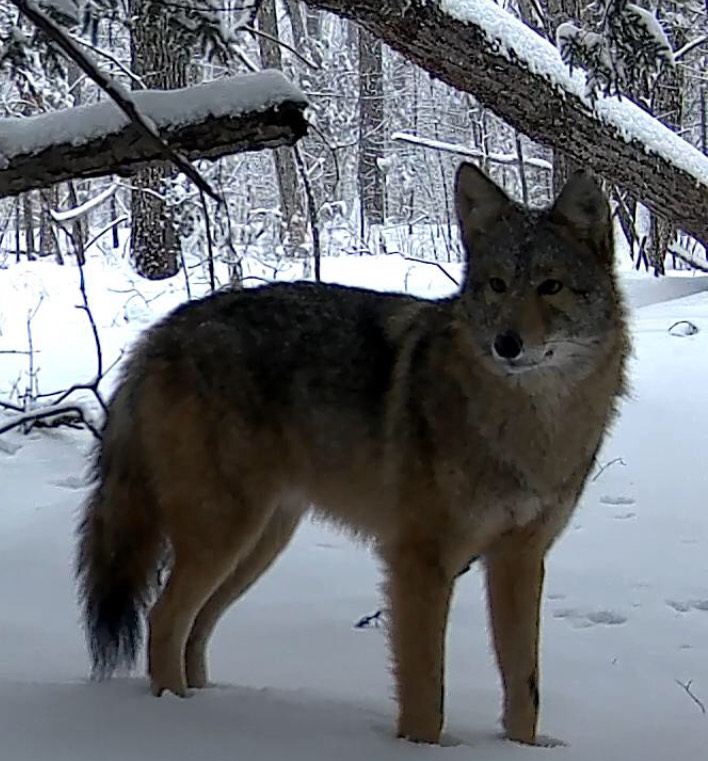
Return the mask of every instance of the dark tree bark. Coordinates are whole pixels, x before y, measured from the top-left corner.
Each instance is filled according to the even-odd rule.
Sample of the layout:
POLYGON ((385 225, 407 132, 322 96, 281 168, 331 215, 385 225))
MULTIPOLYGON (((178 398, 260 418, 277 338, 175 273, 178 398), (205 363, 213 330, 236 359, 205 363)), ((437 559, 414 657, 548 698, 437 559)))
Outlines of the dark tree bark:
MULTIPOLYGON (((274 150, 274 158, 281 205, 283 236, 282 242, 287 255, 295 255, 304 253, 307 231, 307 226, 303 196, 298 179, 298 169, 291 149, 284 148, 274 150)), ((259 29, 277 39, 279 34, 277 21, 275 0, 263 0, 258 13, 259 29)), ((259 43, 263 67, 282 70, 282 57, 278 44, 260 36, 259 43)))
POLYGON ((58 188, 55 186, 40 193, 41 205, 39 227, 39 249, 41 257, 53 255, 55 260, 58 264, 63 265, 64 263, 58 244, 54 223, 49 210, 58 206, 58 188))
POLYGON ((34 209, 33 194, 29 192, 24 194, 22 199, 23 215, 23 227, 26 257, 30 261, 37 259, 35 252, 35 238, 34 209))
POLYGON ((565 153, 580 165, 592 169, 609 181, 626 189, 659 215, 672 220, 682 229, 703 242, 708 242, 708 187, 691 174, 656 153, 649 152, 640 140, 625 142, 620 126, 601 122, 583 98, 561 90, 543 76, 508 56, 478 26, 461 22, 442 12, 437 4, 417 0, 308 0, 308 4, 353 20, 441 80, 460 90, 472 93, 482 103, 516 129, 533 139, 565 153))
MULTIPOLYGON (((137 273, 149 279, 160 279, 173 276, 178 271, 180 260, 180 241, 172 209, 163 197, 170 181, 176 177, 176 171, 171 165, 161 162, 141 169, 135 176, 131 196, 131 260, 137 273)), ((169 90, 186 87, 191 50, 188 42, 171 21, 172 9, 154 1, 130 0, 130 10, 132 15, 131 38, 131 68, 142 80, 146 87, 169 90)))
MULTIPOLYGON (((79 264, 81 265, 85 264, 86 226, 83 219, 79 217, 70 222, 73 250, 79 264)), ((69 199, 71 206, 75 208, 79 205, 79 198, 76 189, 76 183, 72 180, 67 185, 69 199)))
POLYGON ((383 225, 385 200, 384 179, 378 161, 383 157, 384 139, 384 106, 382 41, 363 28, 358 29, 359 72, 359 127, 358 168, 357 175, 361 208, 362 238, 367 225, 383 225))

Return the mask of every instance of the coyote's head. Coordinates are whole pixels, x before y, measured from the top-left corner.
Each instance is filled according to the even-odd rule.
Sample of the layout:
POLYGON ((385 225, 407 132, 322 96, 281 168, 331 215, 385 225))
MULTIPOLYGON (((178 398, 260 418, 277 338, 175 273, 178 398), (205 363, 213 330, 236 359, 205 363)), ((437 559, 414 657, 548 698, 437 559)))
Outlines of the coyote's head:
POLYGON ((613 277, 613 245, 610 209, 605 196, 590 175, 582 171, 572 175, 550 209, 532 210, 510 200, 505 193, 474 166, 465 162, 456 175, 456 206, 468 266, 461 299, 473 325, 471 338, 487 367, 496 373, 529 382, 541 370, 556 369, 575 379, 587 374, 616 332, 622 312, 613 277))

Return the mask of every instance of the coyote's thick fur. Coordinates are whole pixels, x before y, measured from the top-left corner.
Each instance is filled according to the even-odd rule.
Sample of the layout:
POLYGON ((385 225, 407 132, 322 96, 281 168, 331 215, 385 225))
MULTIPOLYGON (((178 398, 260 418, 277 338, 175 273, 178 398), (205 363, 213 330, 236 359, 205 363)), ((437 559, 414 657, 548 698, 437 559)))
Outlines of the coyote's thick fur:
POLYGON ((182 306, 146 332, 125 365, 112 401, 96 464, 97 480, 80 525, 77 564, 85 622, 95 675, 105 676, 136 658, 144 615, 164 552, 170 552, 172 573, 149 614, 148 670, 154 695, 168 690, 179 695, 207 684, 206 644, 220 616, 275 561, 308 508, 370 540, 385 566, 390 638, 399 709, 398 734, 416 741, 438 742, 442 726, 445 633, 454 581, 473 555, 485 563, 493 637, 504 686, 503 724, 510 739, 535 743, 539 701, 537 657, 544 556, 573 511, 622 390, 627 341, 622 303, 614 280, 611 217, 606 200, 593 179, 583 172, 572 176, 552 207, 536 212, 514 203, 473 165, 463 163, 456 176, 456 207, 468 263, 459 294, 438 301, 307 282, 218 293, 182 306))

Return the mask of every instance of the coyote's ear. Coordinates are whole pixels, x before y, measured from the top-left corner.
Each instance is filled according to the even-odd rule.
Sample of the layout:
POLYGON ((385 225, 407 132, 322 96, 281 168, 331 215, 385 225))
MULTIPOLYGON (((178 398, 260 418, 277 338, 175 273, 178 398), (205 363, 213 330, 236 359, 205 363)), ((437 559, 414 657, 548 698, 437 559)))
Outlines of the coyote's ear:
POLYGON ((510 206, 510 201, 504 192, 478 168, 470 163, 464 163, 458 168, 455 181, 455 197, 456 209, 464 241, 470 245, 491 229, 492 226, 510 206))
POLYGON ((586 242, 600 256, 607 261, 611 261, 613 250, 612 224, 610 208, 607 200, 596 180, 588 172, 581 170, 571 175, 556 200, 551 212, 551 219, 558 224, 569 227, 576 236, 586 242))

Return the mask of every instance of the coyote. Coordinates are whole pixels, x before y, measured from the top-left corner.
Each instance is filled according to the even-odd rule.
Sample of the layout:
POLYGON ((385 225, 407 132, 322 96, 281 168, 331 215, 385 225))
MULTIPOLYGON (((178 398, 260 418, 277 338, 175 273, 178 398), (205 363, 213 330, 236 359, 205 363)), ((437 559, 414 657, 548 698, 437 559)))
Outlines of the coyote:
POLYGON ((180 694, 208 685, 206 646, 219 617, 272 565, 309 509, 370 542, 383 563, 400 737, 437 744, 443 725, 445 630, 455 579, 474 555, 484 559, 493 640, 504 687, 503 724, 509 739, 535 744, 539 705, 537 651, 545 554, 570 518, 623 389, 628 344, 623 305, 614 278, 611 216, 606 198, 588 173, 573 174, 550 209, 531 210, 513 201, 477 168, 464 162, 456 173, 455 200, 467 265, 459 294, 436 300, 307 282, 220 292, 181 306, 144 334, 122 369, 95 461, 96 480, 79 527, 76 565, 85 627, 95 678, 108 677, 118 667, 134 664, 141 643, 142 621, 156 590, 157 571, 169 553, 171 573, 149 613, 148 669, 152 692, 180 694))

